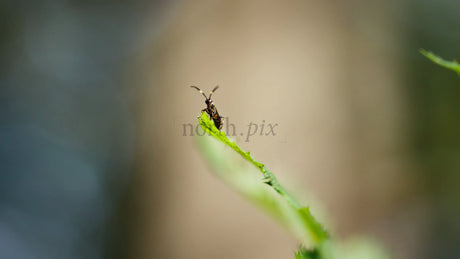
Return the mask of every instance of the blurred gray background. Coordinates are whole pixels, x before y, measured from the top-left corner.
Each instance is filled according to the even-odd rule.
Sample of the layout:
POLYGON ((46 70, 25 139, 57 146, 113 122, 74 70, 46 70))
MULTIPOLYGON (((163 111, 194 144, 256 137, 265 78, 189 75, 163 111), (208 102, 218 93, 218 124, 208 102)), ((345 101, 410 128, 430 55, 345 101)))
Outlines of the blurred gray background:
POLYGON ((297 245, 294 238, 211 174, 196 148, 193 138, 183 132, 183 124, 196 124, 199 111, 204 108, 204 98, 189 85, 197 85, 207 93, 216 85, 220 85, 213 98, 219 110, 235 128, 237 143, 263 162, 286 184, 327 215, 327 226, 337 240, 345 240, 357 235, 366 235, 376 239, 397 258, 459 258, 460 179, 460 80, 457 75, 428 61, 417 52, 420 47, 430 50, 448 59, 460 58, 460 2, 447 0, 353 1, 210 1, 7 1, 0 2, 0 84, 0 258, 292 258, 297 245), (250 122, 278 124, 275 136, 246 136, 250 122))

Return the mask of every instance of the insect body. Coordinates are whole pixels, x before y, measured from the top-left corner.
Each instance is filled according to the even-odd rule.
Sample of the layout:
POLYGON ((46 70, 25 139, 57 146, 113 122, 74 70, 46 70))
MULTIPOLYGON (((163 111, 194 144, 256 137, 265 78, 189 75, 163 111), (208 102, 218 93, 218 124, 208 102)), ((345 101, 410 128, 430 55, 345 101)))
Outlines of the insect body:
POLYGON ((211 99, 211 97, 214 91, 218 89, 217 85, 210 93, 208 98, 205 94, 204 94, 202 90, 195 86, 191 86, 191 87, 196 89, 206 98, 205 102, 207 106, 206 108, 201 111, 206 111, 206 112, 210 117, 213 121, 216 126, 220 131, 223 125, 223 117, 219 115, 218 111, 213 102, 211 99))

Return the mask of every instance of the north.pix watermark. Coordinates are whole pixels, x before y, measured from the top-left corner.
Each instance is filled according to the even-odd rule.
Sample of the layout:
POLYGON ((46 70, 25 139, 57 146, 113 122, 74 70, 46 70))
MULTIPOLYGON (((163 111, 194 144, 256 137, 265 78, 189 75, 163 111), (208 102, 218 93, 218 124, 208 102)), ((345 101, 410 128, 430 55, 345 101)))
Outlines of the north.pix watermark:
MULTIPOLYGON (((224 124, 222 129, 227 136, 236 136, 238 135, 245 138, 245 142, 249 142, 251 137, 258 136, 265 136, 263 137, 275 136, 277 135, 276 131, 279 124, 277 123, 270 123, 263 120, 259 123, 251 121, 247 125, 243 126, 244 130, 238 133, 237 132, 237 128, 235 124, 231 123, 227 116, 224 120, 224 124)), ((190 123, 182 123, 182 136, 193 136, 195 135, 200 136, 204 136, 206 133, 201 127, 199 123, 194 124, 190 123)))

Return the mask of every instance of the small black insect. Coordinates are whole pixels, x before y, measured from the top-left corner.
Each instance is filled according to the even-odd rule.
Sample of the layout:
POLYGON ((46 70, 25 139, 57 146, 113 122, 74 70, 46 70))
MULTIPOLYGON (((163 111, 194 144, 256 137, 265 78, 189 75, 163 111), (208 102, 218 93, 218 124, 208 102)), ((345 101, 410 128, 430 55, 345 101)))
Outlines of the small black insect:
POLYGON ((223 125, 223 117, 219 115, 218 111, 213 102, 211 99, 212 94, 218 89, 217 85, 210 93, 208 98, 205 94, 204 94, 202 90, 195 86, 191 86, 191 87, 196 89, 206 98, 205 102, 207 106, 206 108, 201 111, 206 111, 206 112, 210 117, 213 121, 216 126, 220 131, 223 125))

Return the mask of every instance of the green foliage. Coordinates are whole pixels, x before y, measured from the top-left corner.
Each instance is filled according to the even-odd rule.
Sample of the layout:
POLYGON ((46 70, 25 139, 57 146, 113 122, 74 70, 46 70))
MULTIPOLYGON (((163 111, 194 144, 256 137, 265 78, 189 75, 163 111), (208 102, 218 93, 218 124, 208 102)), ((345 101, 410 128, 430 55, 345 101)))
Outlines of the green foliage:
POLYGON ((435 63, 441 66, 449 69, 455 71, 460 77, 460 64, 454 60, 455 61, 447 61, 438 56, 433 53, 429 51, 423 50, 425 49, 420 49, 420 53, 435 63))
POLYGON ((303 247, 301 247, 295 254, 295 259, 319 259, 321 258, 317 250, 311 250, 313 251, 308 250, 303 247))
POLYGON ((371 258, 388 259, 384 256, 377 256, 380 250, 373 248, 372 244, 363 239, 350 248, 346 243, 339 245, 331 241, 329 235, 324 228, 313 216, 308 207, 301 206, 299 202, 279 183, 274 174, 267 169, 265 165, 255 160, 249 152, 245 152, 232 141, 227 138, 224 132, 220 132, 209 118, 204 111, 198 119, 201 126, 208 136, 196 137, 198 147, 208 163, 212 167, 215 174, 243 196, 261 208, 295 236, 302 246, 295 254, 295 258, 304 259, 363 258, 371 258))
MULTIPOLYGON (((283 198, 284 202, 270 195, 265 197, 266 201, 272 200, 268 202, 273 208, 268 208, 272 213, 280 208, 288 209, 290 212, 286 214, 282 211, 277 211, 276 213, 283 224, 289 226, 293 231, 303 237, 300 241, 305 243, 309 243, 312 245, 316 245, 320 244, 328 239, 328 233, 324 230, 322 226, 312 215, 308 207, 302 207, 299 202, 290 195, 278 181, 273 173, 266 169, 265 165, 255 160, 250 154, 250 152, 245 152, 234 143, 227 138, 224 132, 220 132, 209 118, 207 114, 203 112, 199 120, 200 124, 204 131, 231 148, 243 157, 247 161, 256 167, 262 174, 263 178, 259 180, 259 184, 263 184, 270 187, 283 198), (292 222, 296 223, 293 226, 292 222)), ((206 138, 200 138, 201 141, 206 141, 206 138)), ((254 196, 249 198, 254 200, 254 196)), ((207 148, 210 148, 209 143, 207 148)), ((202 142, 202 147, 204 147, 202 142)))

